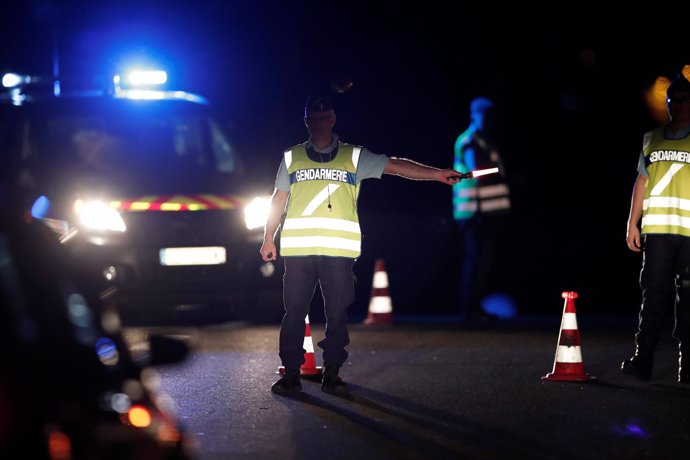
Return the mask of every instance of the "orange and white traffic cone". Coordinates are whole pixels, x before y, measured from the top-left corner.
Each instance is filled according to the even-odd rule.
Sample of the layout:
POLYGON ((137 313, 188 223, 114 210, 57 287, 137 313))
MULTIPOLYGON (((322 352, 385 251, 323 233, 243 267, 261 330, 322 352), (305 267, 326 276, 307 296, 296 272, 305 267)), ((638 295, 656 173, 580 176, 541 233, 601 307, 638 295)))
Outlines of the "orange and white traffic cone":
POLYGON ((364 321, 364 325, 389 325, 393 323, 392 310, 392 302, 388 290, 388 276, 385 267, 384 259, 377 259, 375 262, 371 297, 368 309, 368 316, 364 321))
POLYGON ((567 291, 562 293, 562 296, 565 300, 560 332, 557 347, 553 369, 553 371, 542 377, 542 380, 557 381, 589 381, 597 379, 585 373, 581 355, 580 336, 577 323, 574 299, 578 297, 577 292, 567 291))
MULTIPOLYGON (((304 357, 305 361, 300 368, 300 376, 316 377, 320 377, 322 373, 322 366, 316 366, 313 341, 311 336, 309 319, 308 314, 305 318, 305 335, 303 345, 305 352, 304 357)), ((284 366, 280 366, 278 370, 278 374, 284 374, 285 370, 284 366)))

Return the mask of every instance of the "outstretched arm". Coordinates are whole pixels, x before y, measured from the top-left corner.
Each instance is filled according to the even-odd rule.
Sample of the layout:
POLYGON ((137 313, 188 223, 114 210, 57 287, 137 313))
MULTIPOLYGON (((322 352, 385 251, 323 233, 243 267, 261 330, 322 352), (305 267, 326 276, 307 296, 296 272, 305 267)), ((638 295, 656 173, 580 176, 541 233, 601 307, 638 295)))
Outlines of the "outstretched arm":
POLYGON ((392 157, 385 166, 383 172, 386 174, 397 175, 412 180, 433 180, 447 184, 452 185, 460 181, 460 172, 450 169, 441 169, 429 166, 407 159, 392 157))

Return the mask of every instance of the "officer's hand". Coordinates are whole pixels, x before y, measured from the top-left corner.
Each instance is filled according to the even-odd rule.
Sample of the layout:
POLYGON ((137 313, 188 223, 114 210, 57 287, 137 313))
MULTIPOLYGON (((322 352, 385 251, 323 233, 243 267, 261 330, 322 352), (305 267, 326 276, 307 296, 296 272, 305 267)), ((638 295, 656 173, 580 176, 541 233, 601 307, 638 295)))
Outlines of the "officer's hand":
POLYGON ((271 241, 267 242, 265 241, 262 245, 260 249, 260 253, 264 261, 269 261, 276 260, 277 256, 277 249, 275 243, 271 241))
POLYGON ((453 185, 461 181, 463 177, 462 173, 459 172, 453 169, 445 169, 439 171, 440 173, 439 181, 450 185, 453 185))
POLYGON ((627 233, 626 238, 627 245, 629 249, 635 252, 640 252, 642 248, 640 231, 637 227, 633 227, 629 229, 627 233))

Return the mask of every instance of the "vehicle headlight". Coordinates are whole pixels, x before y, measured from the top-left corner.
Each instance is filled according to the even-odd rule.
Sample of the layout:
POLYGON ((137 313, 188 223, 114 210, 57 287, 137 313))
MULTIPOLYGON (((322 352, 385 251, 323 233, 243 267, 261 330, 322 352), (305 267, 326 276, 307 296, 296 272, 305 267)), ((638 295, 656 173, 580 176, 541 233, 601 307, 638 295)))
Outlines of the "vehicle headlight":
POLYGON ((90 229, 99 230, 105 230, 121 232, 126 231, 126 226, 121 216, 117 210, 110 207, 108 203, 100 201, 94 201, 76 200, 73 209, 79 220, 82 225, 90 229))
POLYGON ((245 221, 246 227, 250 230, 264 227, 269 214, 271 203, 271 197, 256 197, 244 208, 245 221))

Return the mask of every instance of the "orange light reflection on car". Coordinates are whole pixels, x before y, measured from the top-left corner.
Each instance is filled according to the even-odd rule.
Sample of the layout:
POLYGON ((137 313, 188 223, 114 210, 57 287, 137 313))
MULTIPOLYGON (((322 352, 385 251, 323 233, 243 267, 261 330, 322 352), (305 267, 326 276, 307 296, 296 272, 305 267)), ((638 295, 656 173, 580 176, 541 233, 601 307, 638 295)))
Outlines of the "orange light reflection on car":
POLYGON ((142 406, 132 406, 128 412, 128 420, 133 426, 142 428, 147 427, 151 424, 152 417, 148 409, 142 406))

